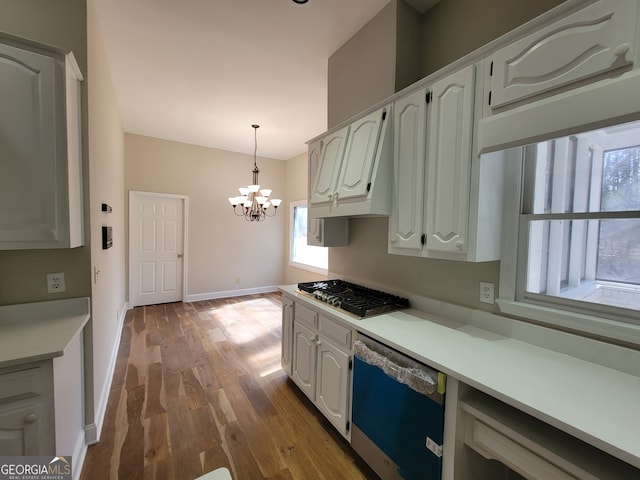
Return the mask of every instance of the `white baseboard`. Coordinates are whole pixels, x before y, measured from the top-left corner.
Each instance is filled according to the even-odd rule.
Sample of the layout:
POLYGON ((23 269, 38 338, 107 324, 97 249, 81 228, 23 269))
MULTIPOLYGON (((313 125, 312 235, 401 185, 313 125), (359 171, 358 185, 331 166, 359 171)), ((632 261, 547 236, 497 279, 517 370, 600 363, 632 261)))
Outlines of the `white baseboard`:
POLYGON ((112 351, 105 383, 102 387, 102 390, 99 397, 98 406, 94 414, 94 422, 85 426, 85 441, 86 445, 96 444, 99 440, 101 431, 106 411, 109 395, 114 374, 117 357, 125 316, 129 308, 128 302, 125 302, 119 316, 118 325, 118 331, 115 338, 116 338, 112 351))
POLYGON ((79 480, 81 475, 82 470, 87 450, 86 435, 79 434, 77 439, 72 458, 72 480, 79 480))
POLYGON ((192 302, 223 298, 227 298, 254 294, 267 293, 278 291, 277 286, 265 286, 263 287, 257 287, 245 289, 233 290, 195 294, 191 294, 186 296, 185 302, 192 302))

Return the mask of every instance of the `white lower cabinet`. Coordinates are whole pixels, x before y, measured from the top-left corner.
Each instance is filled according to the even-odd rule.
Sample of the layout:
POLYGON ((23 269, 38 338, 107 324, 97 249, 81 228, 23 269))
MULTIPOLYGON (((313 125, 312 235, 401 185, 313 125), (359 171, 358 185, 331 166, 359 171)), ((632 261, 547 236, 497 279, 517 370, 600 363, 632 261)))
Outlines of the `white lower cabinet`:
POLYGON ((39 364, 2 369, 0 373, 0 453, 4 456, 34 456, 55 453, 53 385, 53 374, 50 361, 39 364))
POLYGON ((289 348, 292 352, 291 370, 288 374, 296 384, 345 438, 350 439, 350 422, 352 355, 352 332, 349 328, 329 317, 319 313, 298 302, 293 302, 287 297, 283 295, 283 309, 288 309, 289 302, 294 303, 294 317, 292 331, 291 346, 285 345, 286 337, 283 333, 283 352, 289 348))
POLYGON ((317 335, 314 331, 297 321, 294 321, 293 332, 293 353, 292 376, 293 380, 300 388, 311 400, 315 400, 316 382, 316 373, 317 335))
POLYGON ((281 363, 282 368, 286 371, 289 376, 291 375, 292 363, 292 348, 293 346, 292 341, 293 329, 294 307, 294 302, 290 299, 286 297, 282 297, 282 340, 281 363))
POLYGON ((554 427, 449 376, 447 380, 447 395, 445 411, 445 429, 442 480, 523 480, 635 480, 640 477, 638 469, 559 429, 554 427))

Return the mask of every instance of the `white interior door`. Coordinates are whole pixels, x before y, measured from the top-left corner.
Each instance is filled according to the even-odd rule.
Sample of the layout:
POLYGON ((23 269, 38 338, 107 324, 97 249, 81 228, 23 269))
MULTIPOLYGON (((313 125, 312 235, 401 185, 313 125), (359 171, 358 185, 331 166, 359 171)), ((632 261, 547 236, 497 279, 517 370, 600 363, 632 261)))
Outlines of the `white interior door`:
POLYGON ((130 306, 147 305, 183 301, 184 269, 184 251, 186 227, 185 223, 186 197, 181 196, 139 192, 130 192, 130 306))

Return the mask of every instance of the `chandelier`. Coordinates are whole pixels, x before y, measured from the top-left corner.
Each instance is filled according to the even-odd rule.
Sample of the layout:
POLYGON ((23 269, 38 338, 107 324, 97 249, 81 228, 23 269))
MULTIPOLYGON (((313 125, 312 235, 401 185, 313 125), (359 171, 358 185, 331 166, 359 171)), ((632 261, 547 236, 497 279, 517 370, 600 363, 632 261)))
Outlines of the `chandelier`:
POLYGON ((247 221, 262 221, 267 217, 271 217, 275 216, 278 206, 282 203, 282 199, 269 199, 272 190, 268 189, 260 189, 259 178, 258 180, 259 170, 256 160, 257 146, 257 130, 260 126, 255 124, 251 126, 254 128, 254 156, 253 183, 245 187, 239 187, 240 196, 232 197, 228 198, 234 212, 238 216, 244 216, 247 221), (273 205, 273 210, 268 209, 273 205))

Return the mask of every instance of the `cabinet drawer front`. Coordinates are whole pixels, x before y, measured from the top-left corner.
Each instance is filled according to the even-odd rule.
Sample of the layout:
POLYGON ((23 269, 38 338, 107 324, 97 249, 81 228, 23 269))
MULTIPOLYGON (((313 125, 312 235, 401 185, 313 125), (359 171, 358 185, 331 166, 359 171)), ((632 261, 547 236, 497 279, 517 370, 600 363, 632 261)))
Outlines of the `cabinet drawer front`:
POLYGON ((494 57, 494 69, 492 79, 492 107, 495 108, 575 82, 632 64, 635 56, 635 20, 637 16, 637 3, 631 0, 615 1, 602 0, 529 36, 497 52, 494 57))
POLYGON ((31 369, 18 371, 0 375, 0 404, 3 400, 10 399, 14 399, 15 397, 24 398, 39 396, 42 391, 42 382, 39 368, 33 368, 31 369))
POLYGON ((319 323, 319 330, 321 335, 328 337, 336 342, 337 346, 344 347, 350 350, 351 348, 352 334, 352 330, 333 320, 320 314, 319 323))
POLYGON ((295 320, 299 322, 303 323, 315 329, 317 326, 317 322, 318 314, 312 310, 299 303, 296 303, 295 308, 295 320))

